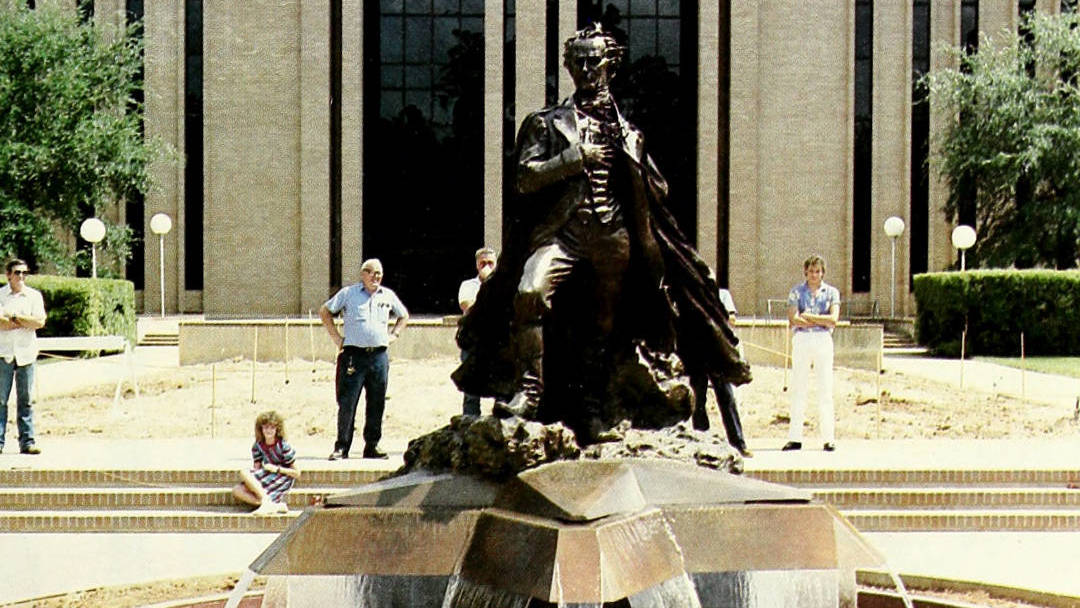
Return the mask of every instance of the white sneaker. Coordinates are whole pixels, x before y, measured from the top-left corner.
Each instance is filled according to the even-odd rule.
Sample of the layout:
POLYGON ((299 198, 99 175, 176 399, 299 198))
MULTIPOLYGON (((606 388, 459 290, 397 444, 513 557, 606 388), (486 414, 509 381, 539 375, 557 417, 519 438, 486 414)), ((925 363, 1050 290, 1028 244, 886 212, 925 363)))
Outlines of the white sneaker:
POLYGON ((252 512, 253 515, 261 515, 284 514, 288 512, 288 508, 287 504, 274 502, 267 500, 252 512))

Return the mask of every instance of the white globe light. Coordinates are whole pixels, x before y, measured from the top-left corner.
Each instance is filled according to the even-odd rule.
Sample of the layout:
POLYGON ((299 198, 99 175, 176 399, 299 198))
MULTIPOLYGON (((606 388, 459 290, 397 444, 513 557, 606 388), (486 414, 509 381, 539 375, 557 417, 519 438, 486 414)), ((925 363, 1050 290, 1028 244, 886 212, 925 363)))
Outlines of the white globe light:
POLYGON ((172 227, 172 221, 168 214, 162 213, 157 213, 150 218, 150 228, 153 233, 161 235, 168 233, 172 227))
POLYGON ((893 216, 886 219, 884 223, 884 230, 887 236, 891 238, 899 237, 903 232, 905 228, 905 222, 899 217, 893 216))
POLYGON ((973 246, 977 237, 975 230, 971 226, 965 225, 959 225, 952 231, 951 240, 955 248, 965 250, 973 246))
POLYGON ((81 223, 80 230, 80 236, 88 242, 96 244, 104 239, 106 232, 105 224, 100 220, 96 218, 88 218, 81 223))

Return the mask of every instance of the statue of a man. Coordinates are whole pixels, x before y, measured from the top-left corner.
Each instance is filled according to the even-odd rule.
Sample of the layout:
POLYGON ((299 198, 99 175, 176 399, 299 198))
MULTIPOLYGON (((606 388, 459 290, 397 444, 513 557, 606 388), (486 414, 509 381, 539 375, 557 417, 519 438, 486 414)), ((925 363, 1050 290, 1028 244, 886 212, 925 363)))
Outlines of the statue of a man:
POLYGON ((678 375, 678 357, 688 350, 677 343, 681 332, 706 330, 707 339, 695 335, 690 355, 737 384, 749 380, 748 368, 739 360, 711 272, 692 249, 665 207, 668 187, 647 153, 643 134, 622 117, 610 92, 610 82, 626 50, 597 24, 578 32, 564 44, 564 63, 575 84, 575 93, 561 104, 527 115, 516 140, 516 185, 519 195, 507 212, 512 224, 508 256, 516 261, 503 264, 481 292, 476 304, 493 310, 465 317, 458 338, 462 346, 477 345, 488 353, 465 364, 453 375, 461 388, 496 397, 495 415, 568 422, 589 441, 615 421, 610 401, 617 400, 620 413, 637 408, 618 388, 627 381, 612 382, 627 361, 670 368, 667 375, 678 375), (578 403, 545 404, 545 380, 560 379, 560 400, 578 403))

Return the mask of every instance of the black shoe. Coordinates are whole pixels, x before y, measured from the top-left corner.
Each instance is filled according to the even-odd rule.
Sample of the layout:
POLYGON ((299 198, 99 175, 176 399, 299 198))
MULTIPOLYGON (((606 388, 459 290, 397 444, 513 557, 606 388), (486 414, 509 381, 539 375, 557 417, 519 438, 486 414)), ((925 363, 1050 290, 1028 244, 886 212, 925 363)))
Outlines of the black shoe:
POLYGON ((741 446, 736 446, 736 448, 744 458, 752 458, 754 455, 752 451, 748 449, 745 445, 741 446))
POLYGON ((331 461, 335 461, 341 459, 346 459, 347 457, 343 452, 343 451, 339 449, 335 449, 327 459, 331 461))
POLYGON ((802 446, 801 442, 789 441, 780 449, 783 451, 800 450, 802 446))
POLYGON ((372 446, 364 447, 363 454, 363 458, 368 459, 388 459, 388 454, 380 450, 376 447, 372 446))
POLYGON ((835 451, 836 447, 834 443, 832 442, 826 442, 823 446, 824 451, 831 452, 835 451))
POLYGON ((41 449, 32 444, 27 446, 20 448, 20 453, 23 454, 33 455, 37 455, 41 453, 41 449))

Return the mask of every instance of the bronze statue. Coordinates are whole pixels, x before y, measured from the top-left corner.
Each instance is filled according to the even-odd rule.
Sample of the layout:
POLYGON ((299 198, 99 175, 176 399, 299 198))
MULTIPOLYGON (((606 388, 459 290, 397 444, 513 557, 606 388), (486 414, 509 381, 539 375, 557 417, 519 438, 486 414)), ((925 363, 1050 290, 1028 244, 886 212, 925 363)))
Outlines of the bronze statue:
POLYGON ((459 345, 475 354, 454 373, 455 382, 466 392, 496 397, 495 415, 567 423, 585 443, 600 440, 610 426, 628 418, 635 426, 658 428, 690 417, 690 392, 678 359, 693 358, 695 363, 738 385, 750 379, 748 366, 739 359, 711 271, 692 248, 665 205, 669 188, 648 154, 643 134, 622 117, 608 87, 626 50, 597 24, 578 32, 564 44, 564 64, 574 81, 576 92, 561 104, 527 115, 518 134, 516 152, 516 199, 508 204, 510 227, 504 261, 483 288, 457 334, 459 345))

